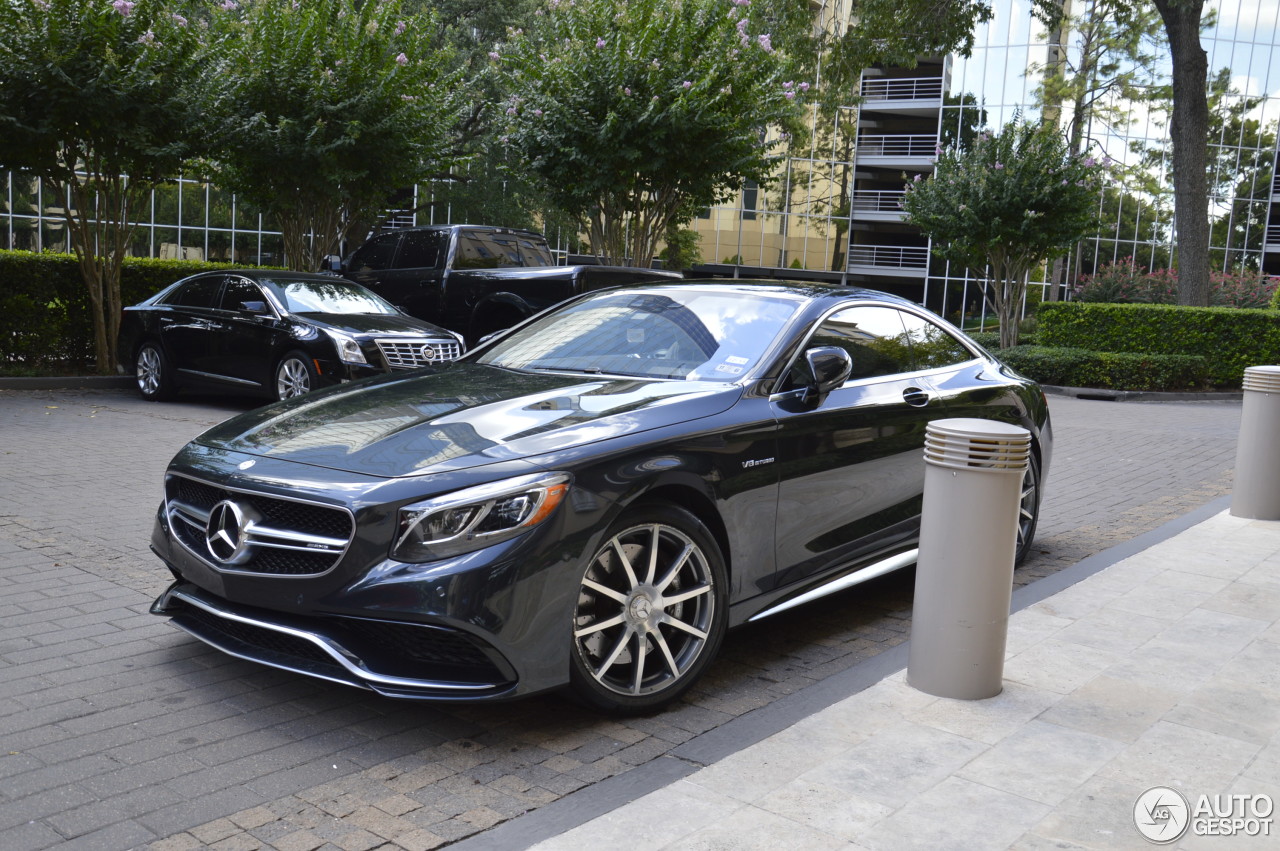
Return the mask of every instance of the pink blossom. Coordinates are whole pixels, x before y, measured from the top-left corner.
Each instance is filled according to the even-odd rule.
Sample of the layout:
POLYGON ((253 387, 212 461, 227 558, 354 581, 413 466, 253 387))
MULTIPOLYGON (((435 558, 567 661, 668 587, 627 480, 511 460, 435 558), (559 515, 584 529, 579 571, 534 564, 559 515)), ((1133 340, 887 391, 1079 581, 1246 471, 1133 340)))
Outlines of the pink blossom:
POLYGON ((496 61, 501 58, 499 53, 495 51, 491 51, 488 55, 490 59, 496 61))
POLYGON ((794 84, 792 81, 783 82, 782 87, 785 90, 789 90, 793 88, 794 84))
POLYGON ((785 91, 784 95, 786 99, 791 100, 795 98, 796 93, 793 91, 785 91))
POLYGON ((598 48, 603 48, 606 46, 606 42, 602 37, 597 39, 596 46, 598 48))
POLYGON ((533 113, 536 117, 540 117, 543 115, 543 111, 540 109, 535 109, 533 113))
POLYGON ((761 48, 767 53, 772 52, 773 48, 771 42, 771 36, 768 34, 762 34, 757 37, 757 40, 761 48))
POLYGON ((399 21, 393 32, 397 35, 402 35, 405 31, 407 27, 407 23, 404 21, 399 21))
MULTIPOLYGON (((239 5, 233 0, 225 0, 219 7, 225 11, 233 11, 239 8, 239 5)), ((131 7, 134 4, 130 3, 131 7)))
POLYGON ((129 0, 115 0, 112 5, 115 11, 121 15, 126 17, 130 15, 136 6, 136 3, 129 0))
POLYGON ((801 82, 798 86, 799 90, 803 92, 807 92, 810 88, 810 84, 807 82, 801 82))
POLYGON ((395 57, 396 63, 402 66, 407 64, 409 60, 406 54, 402 52, 395 57))
POLYGON ((692 81, 686 80, 682 82, 682 86, 685 90, 692 88, 692 81))
POLYGON ((181 28, 185 28, 188 24, 188 20, 180 14, 172 14, 171 18, 175 25, 181 28))
POLYGON ((624 87, 624 93, 626 96, 630 96, 632 94, 632 90, 628 87, 624 87))
POLYGON ((518 114, 517 108, 513 107, 509 107, 506 111, 506 115, 514 115, 518 114))
POLYGON ((147 44, 151 44, 155 42, 155 35, 153 31, 149 30, 140 35, 137 40, 138 43, 147 44))
POLYGON ((918 174, 916 174, 913 178, 913 183, 918 183, 922 179, 922 175, 918 174))
POLYGON ((994 169, 996 170, 1000 170, 1004 169, 1005 165, 999 162, 994 163, 994 169))
POLYGON ((733 0, 733 4, 736 6, 745 7, 750 5, 750 0, 733 0))

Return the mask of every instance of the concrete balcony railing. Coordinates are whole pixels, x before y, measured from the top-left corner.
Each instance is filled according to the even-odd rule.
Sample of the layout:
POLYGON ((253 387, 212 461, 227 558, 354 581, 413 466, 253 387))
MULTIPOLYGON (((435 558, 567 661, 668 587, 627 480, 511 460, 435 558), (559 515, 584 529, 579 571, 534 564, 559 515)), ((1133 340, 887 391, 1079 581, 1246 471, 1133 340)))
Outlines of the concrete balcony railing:
POLYGON ((850 245, 848 264, 851 270, 855 267, 871 268, 888 273, 924 273, 928 269, 929 249, 924 247, 873 245, 850 245))
POLYGON ((1280 252, 1280 225, 1269 225, 1266 230, 1264 240, 1264 250, 1270 252, 1280 252))
POLYGON ((937 136, 930 134, 861 134, 858 139, 855 152, 858 157, 925 158, 935 158, 938 141, 937 136))
POLYGON ((869 78, 862 81, 861 92, 862 97, 868 100, 939 100, 942 96, 942 79, 937 77, 902 79, 869 78))
POLYGON ((895 216, 903 215, 901 201, 905 194, 905 190, 859 190, 853 192, 851 200, 853 210, 855 214, 887 214, 895 216))

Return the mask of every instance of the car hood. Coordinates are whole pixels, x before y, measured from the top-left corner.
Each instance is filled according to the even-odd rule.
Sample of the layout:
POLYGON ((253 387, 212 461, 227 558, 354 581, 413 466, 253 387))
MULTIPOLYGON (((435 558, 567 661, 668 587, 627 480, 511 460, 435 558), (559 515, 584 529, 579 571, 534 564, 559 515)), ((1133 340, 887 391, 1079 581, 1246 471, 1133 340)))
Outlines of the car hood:
POLYGON ((520 372, 486 365, 459 363, 407 376, 391 375, 300 397, 243 414, 205 432, 195 441, 207 446, 380 477, 399 477, 462 469, 541 454, 711 416, 727 409, 741 396, 741 386, 716 382, 668 381, 520 372))
POLYGON ((315 325, 357 336, 432 336, 453 339, 448 332, 430 323, 402 314, 347 314, 301 313, 296 315, 315 325))

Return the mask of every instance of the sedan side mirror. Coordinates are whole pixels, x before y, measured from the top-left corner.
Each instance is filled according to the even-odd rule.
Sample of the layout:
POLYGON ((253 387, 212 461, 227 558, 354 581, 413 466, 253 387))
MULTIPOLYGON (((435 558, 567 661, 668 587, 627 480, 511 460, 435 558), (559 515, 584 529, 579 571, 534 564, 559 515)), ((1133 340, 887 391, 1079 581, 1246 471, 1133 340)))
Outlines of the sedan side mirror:
POLYGON ((269 313, 267 302, 254 300, 255 301, 244 301, 239 304, 242 311, 258 315, 263 315, 269 313))
POLYGON ((817 405, 822 403, 831 391, 843 385, 852 373, 853 365, 852 358, 845 349, 834 346, 825 346, 805 350, 803 358, 809 373, 805 389, 804 401, 817 405))

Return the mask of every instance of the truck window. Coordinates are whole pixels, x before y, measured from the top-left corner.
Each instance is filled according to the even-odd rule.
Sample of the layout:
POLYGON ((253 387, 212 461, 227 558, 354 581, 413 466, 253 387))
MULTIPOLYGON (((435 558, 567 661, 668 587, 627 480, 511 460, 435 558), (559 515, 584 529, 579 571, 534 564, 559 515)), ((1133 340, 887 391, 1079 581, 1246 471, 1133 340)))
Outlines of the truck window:
POLYGON ((447 248, 449 234, 447 230, 415 230, 406 232, 395 262, 395 268, 438 268, 441 260, 447 248))
POLYGON ((529 267, 554 265, 554 261, 547 243, 521 237, 518 242, 523 264, 529 267))
POLYGON ((480 231, 464 231, 460 232, 454 262, 454 269, 472 269, 518 267, 523 265, 518 244, 518 239, 515 235, 480 231))
POLYGON ((383 270, 389 268, 397 245, 401 237, 401 233, 392 233, 381 236, 369 241, 354 253, 348 266, 349 271, 357 273, 383 270))

